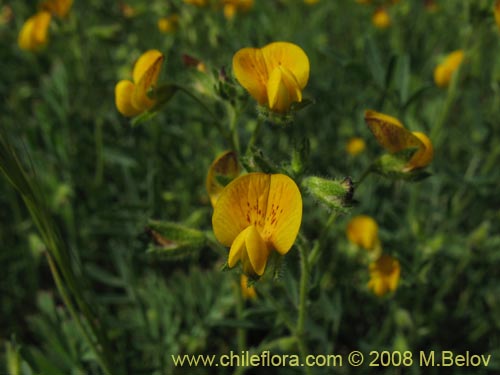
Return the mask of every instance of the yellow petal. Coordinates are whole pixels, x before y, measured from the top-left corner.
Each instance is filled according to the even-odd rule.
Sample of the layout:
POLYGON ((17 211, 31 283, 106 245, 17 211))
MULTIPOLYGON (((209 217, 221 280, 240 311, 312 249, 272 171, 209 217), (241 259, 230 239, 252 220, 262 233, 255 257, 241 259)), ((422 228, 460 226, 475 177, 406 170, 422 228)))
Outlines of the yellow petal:
POLYGON ((441 64, 437 65, 434 71, 434 79, 437 86, 443 88, 448 86, 455 71, 458 69, 462 62, 464 57, 464 53, 463 50, 456 50, 448 55, 441 64))
POLYGON ((155 100, 149 98, 147 94, 150 89, 156 85, 161 70, 161 66, 164 59, 162 54, 158 55, 156 50, 148 51, 139 59, 134 68, 133 76, 136 84, 134 92, 132 96, 132 102, 133 106, 142 110, 146 110, 150 108, 155 104, 155 100), (144 67, 148 68, 139 76, 137 73, 142 71, 144 67), (135 81, 135 76, 141 77, 138 81, 135 81), (146 62, 151 64, 146 66, 146 62), (151 57, 156 56, 154 60, 151 57), (143 59, 146 54, 147 58, 143 59))
POLYGON ((158 30, 164 33, 171 33, 176 31, 178 27, 179 21, 179 16, 176 14, 174 14, 168 17, 163 17, 158 20, 157 24, 158 30))
POLYGON ((215 206, 212 221, 214 233, 219 242, 231 247, 228 263, 231 268, 239 259, 242 263, 244 272, 248 274, 262 275, 265 269, 269 253, 273 248, 283 255, 288 252, 294 243, 300 227, 302 215, 302 200, 299 189, 293 180, 287 176, 278 174, 270 175, 259 173, 251 173, 234 179, 222 192, 215 206), (245 240, 245 246, 241 243, 245 240))
POLYGON ((130 117, 138 115, 141 111, 133 106, 131 100, 135 85, 130 81, 126 80, 122 80, 116 84, 115 89, 115 103, 117 108, 119 112, 125 116, 130 117))
POLYGON ((248 286, 248 278, 246 275, 242 274, 240 277, 240 283, 241 293, 244 299, 253 299, 257 297, 255 287, 251 286, 248 286))
POLYGON ((384 295, 386 293, 386 289, 383 282, 380 278, 376 278, 374 277, 372 278, 371 278, 368 284, 368 288, 372 290, 376 295, 380 297, 384 295))
POLYGON ((387 150, 391 153, 398 152, 408 148, 416 147, 416 148, 420 149, 424 147, 423 143, 414 135, 408 130, 404 128, 402 124, 395 118, 384 114, 369 110, 365 111, 365 121, 379 143, 387 150))
POLYGON ((238 235, 246 228, 251 225, 255 225, 258 228, 264 226, 271 176, 263 173, 251 173, 237 178, 227 185, 220 195, 216 203, 212 219, 213 230, 217 240, 226 246, 230 246, 238 235))
POLYGON ((228 266, 231 268, 235 266, 241 257, 243 252, 246 252, 246 238, 250 230, 250 226, 244 230, 240 232, 234 240, 231 246, 228 258, 228 266))
POLYGON ((44 11, 40 11, 25 22, 18 36, 18 44, 21 49, 32 51, 35 51, 44 46, 48 40, 48 34, 51 18, 51 13, 44 11))
POLYGON ((374 13, 372 17, 372 22, 375 27, 379 29, 384 29, 388 28, 391 24, 391 20, 389 14, 385 8, 378 8, 374 13))
POLYGON ((424 147, 423 147, 416 152, 409 161, 407 166, 409 170, 417 168, 421 168, 425 167, 430 164, 433 159, 434 151, 432 143, 428 137, 424 133, 418 132, 413 132, 412 134, 419 139, 422 143, 424 147))
POLYGON ((259 104, 264 105, 267 101, 267 91, 266 87, 269 76, 263 55, 261 50, 256 48, 244 48, 235 53, 233 60, 233 72, 235 77, 238 81, 250 94, 259 104))
POLYGON ((133 69, 133 82, 137 84, 149 69, 160 60, 163 61, 163 54, 157 50, 153 49, 149 50, 142 54, 136 62, 133 69))
POLYGON ((48 31, 51 20, 51 16, 49 12, 41 11, 35 15, 35 23, 33 33, 33 38, 36 44, 40 46, 45 45, 48 40, 48 31))
POLYGON ((302 217, 302 199, 300 191, 296 184, 290 177, 280 174, 275 174, 271 176, 268 202, 264 228, 261 233, 264 240, 267 242, 282 255, 286 254, 290 249, 295 241, 299 231, 302 217))
POLYGON ((459 67, 462 62, 464 57, 464 53, 463 50, 456 50, 448 55, 443 63, 446 66, 451 70, 454 71, 459 67))
POLYGON ((282 66, 289 70, 294 77, 300 89, 303 89, 307 84, 309 78, 310 66, 308 57, 300 47, 292 43, 286 42, 275 42, 267 45, 261 49, 262 53, 267 69, 268 74, 274 71, 275 68, 282 66))
POLYGON ((214 207, 218 198, 224 187, 219 181, 220 177, 226 180, 231 180, 237 177, 240 173, 240 168, 237 156, 234 151, 226 151, 216 158, 211 165, 206 179, 206 188, 209 195, 212 206, 214 207))
POLYGON ((32 34, 35 23, 35 21, 34 17, 30 17, 30 18, 26 20, 21 29, 18 36, 18 47, 24 50, 30 51, 35 49, 35 46, 32 39, 32 34))
POLYGON ((347 226, 346 232, 348 240, 353 243, 365 249, 370 251, 375 249, 379 243, 378 234, 378 225, 374 219, 369 216, 365 215, 358 215, 350 220, 347 226))
POLYGON ((444 66, 440 65, 437 65, 435 69, 433 74, 434 76, 434 81, 437 87, 443 88, 447 87, 449 83, 451 78, 452 72, 444 66))
POLYGON ((364 151, 366 147, 366 143, 365 142, 362 138, 356 137, 354 137, 349 139, 346 145, 346 152, 352 156, 356 156, 364 151))
POLYGON ((300 102, 302 99, 302 95, 297 82, 291 71, 284 67, 281 66, 274 69, 270 76, 267 86, 268 104, 270 109, 279 112, 284 112, 288 110, 293 102, 300 102))
POLYGON ((227 4, 225 4, 223 9, 224 17, 229 20, 233 19, 237 11, 237 7, 235 4, 229 3, 227 4))
POLYGON ((255 273, 260 276, 264 273, 268 258, 269 254, 269 249, 257 230, 253 224, 248 229, 245 242, 249 260, 255 273))
POLYGON ((382 254, 376 261, 371 263, 369 267, 370 273, 370 280, 368 284, 368 287, 373 290, 376 295, 381 296, 390 291, 395 291, 399 283, 401 268, 398 260, 388 255, 382 254))

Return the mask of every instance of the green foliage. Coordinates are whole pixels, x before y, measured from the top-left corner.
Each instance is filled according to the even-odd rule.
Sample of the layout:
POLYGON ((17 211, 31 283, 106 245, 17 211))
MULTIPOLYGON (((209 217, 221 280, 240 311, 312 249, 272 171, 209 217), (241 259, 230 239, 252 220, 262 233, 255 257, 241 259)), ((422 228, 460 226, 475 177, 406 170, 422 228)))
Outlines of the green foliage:
MULTIPOLYGON (((499 233, 500 131, 500 33, 492 15, 492 0, 438 1, 438 11, 428 12, 421 1, 402 0, 388 9, 393 23, 387 30, 376 30, 370 22, 375 6, 361 5, 352 0, 323 0, 311 7, 298 0, 256 1, 253 9, 228 22, 219 7, 197 8, 180 0, 109 2, 76 0, 68 17, 52 21, 48 46, 37 54, 19 50, 16 41, 23 22, 37 10, 34 3, 0 1, 1 114, 0 119, 0 262, 4 271, 0 283, 0 368, 13 374, 185 374, 188 369, 173 366, 171 354, 228 354, 230 350, 298 354, 297 336, 302 337, 310 353, 331 354, 377 350, 450 351, 493 355, 489 368, 474 368, 474 375, 500 372, 500 237, 499 233), (229 251, 212 237, 210 201, 204 189, 207 170, 214 158, 225 149, 237 150, 245 170, 288 174, 303 188, 303 219, 297 243, 285 257, 273 256, 268 275, 252 285, 257 289, 257 299, 241 300, 238 270, 220 271, 229 251), (259 47, 280 39, 300 44, 310 59, 311 71, 303 102, 296 105, 291 114, 277 116, 262 110, 234 80, 231 68, 232 55, 242 47, 259 47), (368 214, 377 220, 384 251, 401 261, 401 282, 395 293, 379 299, 368 290, 367 256, 347 242, 344 229, 351 215, 368 214), (400 173, 413 151, 384 156, 362 118, 367 107, 397 117, 409 130, 426 132, 434 143, 435 157, 428 169, 400 173), (160 98, 158 107, 132 120, 121 117, 114 106, 114 84, 127 77, 139 54, 153 47, 163 52, 166 56, 156 93, 160 98), (467 58, 447 89, 438 89, 433 82, 433 68, 447 53, 462 48, 467 58), (178 12, 180 21, 177 33, 163 34, 156 29, 157 19, 178 12), (358 156, 348 155, 344 146, 350 137, 363 137, 368 147, 358 156), (205 73, 183 63, 182 55, 193 56, 207 66, 205 73), (350 175, 356 186, 354 197, 347 197, 342 177, 350 175), (305 297, 307 310, 299 336, 301 296, 305 297), (304 296, 300 292, 304 266, 308 277, 304 296), (304 176, 330 176, 337 179, 316 181, 304 176), (124 3, 136 10, 132 17, 123 13, 124 3), (345 204, 353 198, 357 204, 347 211, 345 204), (327 204, 331 210, 318 209, 317 201, 327 204), (365 174, 372 164, 378 173, 365 174)), ((441 374, 440 368, 420 368, 415 365, 410 368, 379 368, 377 373, 441 374)), ((252 373, 256 369, 198 368, 198 373, 252 373)), ((371 369, 344 366, 335 370, 342 374, 369 374, 371 369)), ((275 368, 277 374, 301 373, 304 369, 275 368)), ((470 374, 472 369, 453 367, 453 374, 470 374)), ((331 373, 330 368, 311 368, 313 374, 331 373)))

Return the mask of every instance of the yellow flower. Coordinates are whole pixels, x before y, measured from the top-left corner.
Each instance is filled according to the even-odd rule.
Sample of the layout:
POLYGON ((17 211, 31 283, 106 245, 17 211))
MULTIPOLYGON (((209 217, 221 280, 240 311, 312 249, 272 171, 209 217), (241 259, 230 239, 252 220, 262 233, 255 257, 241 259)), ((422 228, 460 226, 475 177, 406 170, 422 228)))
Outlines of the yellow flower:
POLYGON ((388 28, 391 24, 391 19, 389 14, 385 8, 378 8, 374 13, 372 17, 372 22, 375 27, 379 29, 384 29, 388 28))
POLYGON ((400 277, 400 264, 398 260, 388 255, 382 254, 376 261, 371 263, 369 267, 370 277, 368 288, 372 290, 376 295, 380 297, 391 291, 395 291, 398 285, 400 277))
POLYGON ((260 276, 264 273, 269 255, 273 249, 283 256, 289 251, 296 239, 302 219, 302 199, 300 191, 294 181, 286 175, 278 174, 251 173, 237 178, 227 185, 220 195, 215 206, 212 221, 215 238, 225 246, 230 246, 228 261, 228 266, 232 268, 240 261, 243 269, 243 273, 249 276, 260 276))
POLYGON ((236 53, 233 58, 233 71, 236 78, 240 83, 260 105, 266 105, 273 111, 282 113, 288 111, 292 103, 302 101, 302 91, 308 82, 310 67, 308 57, 302 49, 294 44, 286 42, 274 42, 262 48, 243 48, 236 53))
POLYGON ((41 11, 28 19, 23 25, 18 36, 18 44, 21 49, 29 51, 36 51, 45 46, 48 40, 48 31, 51 19, 51 14, 46 11, 41 11))
POLYGON ((433 146, 430 140, 424 133, 418 132, 411 132, 416 137, 423 143, 424 147, 420 147, 415 153, 410 160, 406 168, 410 167, 410 169, 418 168, 422 168, 430 164, 433 160, 434 152, 433 146))
POLYGON ((434 80, 437 86, 441 88, 444 88, 448 86, 454 73, 459 67, 463 60, 464 56, 463 50, 456 50, 448 55, 443 62, 436 66, 434 73, 434 80))
POLYGON ((230 19, 234 18, 235 14, 238 12, 244 12, 248 11, 252 8, 254 4, 254 0, 222 0, 223 6, 224 15, 226 19, 230 19))
POLYGON ((184 3, 194 5, 199 7, 203 7, 207 5, 208 4, 208 0, 184 0, 184 3))
POLYGON ((66 17, 70 10, 72 6, 73 2, 73 0, 47 0, 40 5, 41 9, 44 10, 48 11, 54 15, 60 18, 62 18, 66 17))
POLYGON ((235 178, 240 174, 240 167, 238 163, 237 154, 233 151, 225 151, 213 161, 209 169, 206 179, 206 188, 209 195, 212 206, 215 207, 217 200, 224 188, 224 185, 219 181, 224 179, 226 183, 235 178))
POLYGON ((378 236, 378 225, 375 220, 371 217, 366 215, 358 215, 351 219, 347 226, 346 234, 349 241, 369 251, 375 250, 380 247, 380 242, 378 236))
POLYGON ((179 15, 175 14, 168 17, 163 17, 158 20, 157 25, 159 30, 164 33, 171 33, 176 31, 178 27, 179 21, 179 15))
POLYGON ((494 14, 496 23, 500 31, 500 0, 496 0, 494 7, 494 14))
POLYGON ((318 3, 319 3, 320 0, 304 0, 304 3, 308 5, 314 5, 318 3))
POLYGON ((164 57, 160 51, 156 50, 149 50, 139 57, 133 69, 133 82, 128 80, 121 80, 115 87, 115 103, 118 110, 123 115, 128 117, 135 116, 149 109, 155 104, 155 100, 148 97, 148 91, 156 85, 164 57))
POLYGON ((241 293, 244 299, 255 299, 257 296, 256 291, 254 286, 248 286, 248 278, 246 275, 242 274, 240 277, 240 283, 241 293))
POLYGON ((404 168, 403 172, 407 172, 417 168, 423 168, 430 164, 433 158, 434 151, 430 139, 424 134, 420 132, 412 132, 404 128, 403 124, 396 118, 370 110, 365 111, 365 121, 379 143, 387 150, 391 153, 396 153, 409 148, 417 148, 417 150, 413 155, 404 168))
POLYGON ((366 146, 365 142, 362 138, 356 137, 354 137, 349 139, 346 145, 346 152, 352 156, 355 156, 359 154, 365 150, 366 146))

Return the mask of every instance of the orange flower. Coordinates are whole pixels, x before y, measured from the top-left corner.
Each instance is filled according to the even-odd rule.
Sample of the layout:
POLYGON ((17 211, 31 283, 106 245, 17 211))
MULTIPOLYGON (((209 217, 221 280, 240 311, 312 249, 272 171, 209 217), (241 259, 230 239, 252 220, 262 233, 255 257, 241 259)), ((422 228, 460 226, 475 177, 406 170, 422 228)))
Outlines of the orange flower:
POLYGON ((370 275, 370 280, 367 287, 372 290, 379 298, 389 292, 392 292, 396 290, 399 282, 401 269, 399 261, 389 255, 383 254, 375 261, 371 263, 369 267, 370 275))
POLYGON ((357 137, 352 137, 354 138, 350 138, 346 144, 346 152, 352 156, 356 156, 364 151, 366 147, 366 145, 365 141, 361 138, 357 137))
POLYGON ((228 266, 232 268, 240 261, 245 275, 252 276, 262 276, 265 270, 268 258, 272 250, 276 250, 279 254, 284 255, 290 250, 298 234, 302 217, 302 198, 298 187, 290 177, 280 174, 251 173, 237 178, 227 185, 220 195, 216 203, 212 219, 212 223, 215 236, 219 242, 226 246, 230 246, 228 261, 228 266))
POLYGON ((463 50, 456 50, 448 55, 443 62, 436 66, 434 73, 434 80, 437 86, 441 88, 446 88, 450 83, 454 73, 457 71, 463 60, 464 56, 463 50))
POLYGON ((352 218, 348 224, 346 232, 348 240, 353 243, 369 251, 373 251, 380 247, 380 242, 378 236, 378 225, 376 221, 371 217, 366 215, 359 215, 352 218))
POLYGON ((292 103, 302 101, 302 92, 308 81, 310 68, 308 57, 302 49, 294 44, 286 42, 274 42, 262 48, 243 48, 236 53, 233 58, 233 71, 236 78, 240 83, 260 105, 266 105, 273 111, 282 113, 288 111, 292 103))
POLYGON ((51 19, 51 14, 46 11, 41 11, 28 19, 23 25, 18 36, 18 44, 21 49, 29 51, 37 51, 46 45, 48 41, 48 31, 51 19))
POLYGON ((429 138, 424 134, 420 132, 412 132, 404 128, 403 124, 397 119, 391 116, 376 112, 368 109, 365 113, 365 121, 379 143, 387 150, 391 153, 396 153, 411 148, 418 148, 411 158, 407 163, 403 172, 407 172, 417 168, 423 168, 430 164, 433 158, 434 152, 432 144, 429 138))
POLYGON ((388 28, 391 24, 391 19, 389 14, 385 8, 378 8, 374 13, 372 17, 372 22, 375 27, 379 29, 384 29, 388 28))
POLYGON ((163 17, 158 20, 157 25, 159 30, 163 33, 171 33, 176 31, 178 27, 179 21, 179 16, 176 14, 174 14, 168 17, 163 17))
POLYGON ((160 51, 156 50, 149 50, 139 57, 135 65, 133 71, 133 82, 128 80, 120 80, 115 87, 115 103, 119 112, 125 116, 130 117, 135 116, 153 107, 156 101, 148 96, 148 91, 156 85, 164 57, 160 51))

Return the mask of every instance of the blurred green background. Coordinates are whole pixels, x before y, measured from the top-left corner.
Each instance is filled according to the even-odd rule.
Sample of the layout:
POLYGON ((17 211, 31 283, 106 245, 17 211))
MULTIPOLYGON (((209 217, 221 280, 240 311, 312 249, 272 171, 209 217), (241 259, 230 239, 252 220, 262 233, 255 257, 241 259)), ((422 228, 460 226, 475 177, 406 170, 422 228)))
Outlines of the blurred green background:
MULTIPOLYGON (((135 127, 115 110, 114 84, 129 77, 134 62, 146 49, 157 48, 166 55, 160 82, 174 82, 190 87, 220 118, 225 127, 231 119, 231 99, 243 104, 236 120, 242 144, 248 141, 257 115, 254 101, 238 88, 236 98, 223 98, 216 88, 222 68, 231 77, 231 58, 238 49, 285 39, 300 45, 311 59, 311 75, 304 95, 315 103, 299 113, 289 130, 265 125, 257 144, 277 165, 289 159, 291 146, 287 132, 310 140, 311 148, 306 174, 334 178, 359 178, 369 163, 383 152, 362 120, 365 108, 397 116, 409 129, 429 133, 436 149, 430 177, 417 183, 394 182, 370 175, 355 192, 356 206, 333 225, 319 264, 312 272, 306 331, 310 352, 322 354, 377 350, 449 350, 493 355, 488 368, 448 368, 451 374, 500 374, 500 217, 500 32, 493 18, 493 0, 436 0, 438 9, 430 12, 423 1, 402 0, 388 9, 393 24, 383 31, 374 27, 370 19, 378 4, 362 5, 350 0, 322 0, 311 6, 297 0, 256 0, 253 9, 228 21, 218 7, 200 8, 177 0, 127 1, 134 14, 124 14, 125 2, 75 1, 68 18, 52 20, 48 47, 37 53, 21 51, 16 39, 23 22, 37 10, 35 1, 0 2, 0 97, 0 132, 15 151, 43 198, 46 212, 59 232, 82 292, 110 341, 114 373, 141 374, 216 373, 210 368, 173 368, 171 354, 224 354, 236 348, 236 328, 247 328, 249 350, 286 335, 286 312, 294 316, 298 285, 298 254, 294 248, 288 255, 281 280, 257 283, 258 299, 246 302, 244 317, 237 317, 234 289, 238 288, 236 272, 220 272, 226 257, 207 246, 173 255, 147 251, 151 241, 145 230, 149 219, 169 221, 210 232, 212 210, 205 189, 205 176, 212 160, 228 146, 202 108, 185 95, 177 94, 156 117, 135 127), (368 275, 365 258, 345 239, 345 224, 353 214, 369 214, 379 222, 384 250, 402 262, 401 283, 394 295, 378 299, 367 288, 368 275), (466 60, 449 89, 438 89, 432 80, 434 67, 446 54, 457 49, 466 50, 466 60), (156 25, 159 18, 177 13, 180 25, 175 33, 161 33, 156 25), (358 157, 349 156, 344 148, 349 137, 363 137, 368 148, 358 157), (183 64, 183 54, 197 57, 208 67, 205 74, 183 64)), ((99 374, 103 371, 57 291, 46 257, 47 248, 18 192, 4 178, 0 184, 0 297, 0 373, 12 371, 15 362, 20 365, 19 374, 99 374)), ((305 195, 302 231, 308 239, 316 238, 329 213, 305 195)), ((441 374, 440 369, 414 366, 410 368, 336 368, 338 374, 441 374)), ((258 373, 302 373, 291 369, 263 369, 258 373)), ((332 373, 330 368, 313 368, 313 373, 332 373)), ((235 369, 219 369, 219 374, 232 373, 235 369)))

